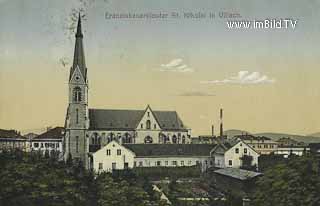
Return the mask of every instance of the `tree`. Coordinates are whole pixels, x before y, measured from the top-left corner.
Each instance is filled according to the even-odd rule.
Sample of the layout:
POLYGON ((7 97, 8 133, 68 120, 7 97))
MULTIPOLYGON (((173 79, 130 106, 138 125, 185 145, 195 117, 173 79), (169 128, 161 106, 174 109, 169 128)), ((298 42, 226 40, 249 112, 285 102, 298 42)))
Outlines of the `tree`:
POLYGON ((296 206, 294 205, 313 206, 320 205, 320 196, 319 198, 320 188, 319 163, 314 156, 303 156, 301 157, 292 157, 287 164, 281 163, 270 168, 265 172, 264 176, 259 179, 257 183, 257 189, 253 199, 253 205, 258 206, 270 206, 274 205, 281 206, 296 206))

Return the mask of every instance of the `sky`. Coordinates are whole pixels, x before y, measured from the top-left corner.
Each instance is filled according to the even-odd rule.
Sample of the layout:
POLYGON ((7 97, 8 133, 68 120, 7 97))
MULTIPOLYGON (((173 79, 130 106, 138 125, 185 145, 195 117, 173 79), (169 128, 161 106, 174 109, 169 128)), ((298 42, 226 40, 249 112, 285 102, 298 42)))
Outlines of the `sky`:
POLYGON ((320 99, 319 68, 320 58, 318 46, 320 42, 320 1, 285 0, 280 2, 273 0, 256 1, 252 0, 242 2, 234 0, 221 1, 203 0, 196 1, 150 0, 133 1, 99 0, 23 0, 0 0, 0 129, 15 129, 25 132, 34 131, 50 126, 63 125, 68 102, 68 76, 73 57, 74 41, 74 31, 78 10, 83 16, 84 43, 89 82, 89 108, 127 109, 145 109, 148 103, 153 110, 176 110, 186 125, 191 128, 193 135, 209 134, 213 123, 218 129, 220 108, 224 108, 224 121, 225 129, 241 129, 253 132, 280 132, 295 134, 307 134, 320 132, 320 99), (297 22, 295 28, 265 29, 228 29, 228 21, 260 21, 265 19, 272 20, 290 19, 297 22), (106 14, 161 13, 169 16, 163 19, 152 19, 106 18, 106 14), (187 18, 183 15, 190 12, 207 14, 205 18, 187 18), (238 18, 219 18, 221 12, 237 14, 238 18), (209 18, 210 13, 215 14, 215 18, 209 18), (180 15, 175 19, 173 13, 180 15))

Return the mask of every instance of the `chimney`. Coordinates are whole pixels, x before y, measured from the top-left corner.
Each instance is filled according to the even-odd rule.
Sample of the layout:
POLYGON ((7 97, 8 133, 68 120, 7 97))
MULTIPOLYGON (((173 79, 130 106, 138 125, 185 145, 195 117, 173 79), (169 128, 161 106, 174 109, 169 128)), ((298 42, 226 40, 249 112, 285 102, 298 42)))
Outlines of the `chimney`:
POLYGON ((220 135, 222 138, 223 134, 223 110, 221 107, 220 112, 220 135))
POLYGON ((212 125, 211 132, 212 132, 212 136, 214 136, 214 125, 212 125))

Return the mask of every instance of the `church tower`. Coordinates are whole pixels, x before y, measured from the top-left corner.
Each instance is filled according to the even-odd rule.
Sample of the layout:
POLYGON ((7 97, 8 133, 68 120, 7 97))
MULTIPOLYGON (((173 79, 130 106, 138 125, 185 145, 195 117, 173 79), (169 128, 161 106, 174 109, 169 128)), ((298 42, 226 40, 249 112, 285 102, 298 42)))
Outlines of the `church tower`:
POLYGON ((75 35, 76 39, 75 44, 73 64, 70 70, 69 83, 69 102, 66 119, 65 126, 66 130, 64 148, 64 159, 67 160, 71 154, 72 160, 81 161, 87 168, 88 164, 88 154, 89 148, 86 136, 87 130, 89 126, 88 111, 88 89, 87 68, 85 62, 84 50, 83 43, 83 36, 81 28, 81 18, 79 12, 79 17, 77 26, 77 30, 75 35))

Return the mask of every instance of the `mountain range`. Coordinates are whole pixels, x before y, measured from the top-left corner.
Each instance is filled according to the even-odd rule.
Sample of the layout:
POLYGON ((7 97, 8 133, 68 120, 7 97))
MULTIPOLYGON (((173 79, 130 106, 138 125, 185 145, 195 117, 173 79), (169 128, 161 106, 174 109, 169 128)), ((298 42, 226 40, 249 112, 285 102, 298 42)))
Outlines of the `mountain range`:
POLYGON ((300 142, 301 141, 307 143, 320 143, 320 132, 306 135, 299 135, 283 133, 274 133, 270 132, 256 133, 252 133, 247 131, 235 129, 229 129, 231 130, 227 130, 223 133, 229 137, 233 137, 237 135, 245 134, 249 134, 257 136, 265 136, 270 138, 275 141, 283 137, 290 137, 290 138, 300 142))

